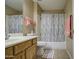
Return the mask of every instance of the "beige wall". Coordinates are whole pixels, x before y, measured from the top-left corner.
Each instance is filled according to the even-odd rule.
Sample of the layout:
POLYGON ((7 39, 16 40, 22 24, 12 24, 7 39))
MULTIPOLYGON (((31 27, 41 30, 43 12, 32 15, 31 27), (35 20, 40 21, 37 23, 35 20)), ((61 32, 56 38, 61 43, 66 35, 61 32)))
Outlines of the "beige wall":
POLYGON ((38 4, 37 7, 37 12, 40 16, 42 12, 42 9, 38 4))
MULTIPOLYGON (((72 10, 72 0, 68 0, 66 5, 65 14, 65 20, 66 20, 68 16, 72 15, 73 11, 72 10)), ((66 42, 67 50, 71 55, 72 57, 73 53, 73 39, 66 37, 66 42)))
MULTIPOLYGON (((39 34, 40 30, 40 21, 41 9, 39 5, 35 2, 34 2, 31 0, 24 0, 23 7, 23 16, 25 17, 26 16, 30 17, 36 22, 36 26, 34 30, 35 33, 39 34)), ((28 28, 30 27, 25 27, 24 25, 24 33, 30 33, 32 31, 28 28)))
MULTIPOLYGON (((34 6, 33 5, 33 1, 31 0, 23 0, 23 17, 27 17, 25 16, 32 18, 33 20, 33 10, 34 6)), ((31 32, 31 28, 30 30, 29 25, 27 28, 24 24, 23 31, 24 35, 26 33, 30 33, 31 32)))
POLYGON ((23 15, 24 17, 27 16, 32 18, 33 20, 33 7, 34 9, 33 5, 33 1, 31 0, 23 0, 23 15))
POLYGON ((60 10, 60 9, 55 10, 57 9, 53 10, 43 10, 43 13, 65 13, 63 9, 60 10))
POLYGON ((37 7, 37 33, 39 37, 38 40, 42 39, 41 38, 40 36, 41 34, 41 17, 42 9, 38 4, 37 7))
POLYGON ((35 32, 39 37, 38 40, 40 40, 40 35, 41 27, 40 29, 41 25, 41 17, 42 9, 35 1, 34 3, 34 19, 36 23, 35 32))
POLYGON ((5 14, 8 15, 15 15, 22 14, 22 12, 20 12, 8 6, 5 6, 5 14))
POLYGON ((37 4, 38 3, 34 2, 34 21, 38 22, 37 21, 37 4))
POLYGON ((34 3, 34 20, 36 23, 36 25, 35 32, 38 33, 40 28, 40 19, 42 10, 40 6, 35 2, 34 3))

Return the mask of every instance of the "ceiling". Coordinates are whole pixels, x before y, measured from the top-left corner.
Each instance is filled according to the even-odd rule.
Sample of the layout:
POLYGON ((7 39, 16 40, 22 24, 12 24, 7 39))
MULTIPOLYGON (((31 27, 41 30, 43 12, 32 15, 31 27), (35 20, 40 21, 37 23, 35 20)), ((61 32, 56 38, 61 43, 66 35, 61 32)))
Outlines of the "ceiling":
MULTIPOLYGON (((43 10, 58 10, 61 9, 59 10, 64 9, 65 5, 67 0, 37 0, 38 3, 43 10)), ((34 0, 34 1, 35 1, 36 0, 34 0)))
MULTIPOLYGON (((37 2, 43 10, 55 10, 64 9, 65 3, 66 5, 66 0, 33 0, 34 2, 37 1, 37 2)), ((5 4, 10 7, 15 9, 19 11, 22 11, 22 4, 23 0, 5 0, 5 4)))
POLYGON ((5 0, 5 5, 6 5, 12 8, 17 10, 18 11, 22 11, 22 7, 23 5, 22 4, 23 0, 5 0))

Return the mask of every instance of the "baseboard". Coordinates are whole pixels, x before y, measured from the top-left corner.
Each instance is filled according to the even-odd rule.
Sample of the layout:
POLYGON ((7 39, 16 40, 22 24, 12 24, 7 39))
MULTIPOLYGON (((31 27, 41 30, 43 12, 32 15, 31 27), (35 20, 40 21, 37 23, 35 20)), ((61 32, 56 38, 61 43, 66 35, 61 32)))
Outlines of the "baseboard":
POLYGON ((66 50, 66 51, 70 59, 73 59, 71 55, 67 49, 66 50))

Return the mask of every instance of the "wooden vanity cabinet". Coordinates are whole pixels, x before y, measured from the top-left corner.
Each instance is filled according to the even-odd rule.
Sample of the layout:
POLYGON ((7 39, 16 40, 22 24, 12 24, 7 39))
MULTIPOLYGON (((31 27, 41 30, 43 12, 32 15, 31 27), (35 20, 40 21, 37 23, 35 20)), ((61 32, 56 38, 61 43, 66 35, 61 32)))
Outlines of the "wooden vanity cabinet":
POLYGON ((5 59, 36 59, 36 55, 37 43, 37 39, 35 38, 30 40, 29 40, 15 45, 7 48, 5 50, 5 59))
POLYGON ((26 52, 26 59, 36 59, 36 45, 33 45, 33 46, 27 49, 26 52))
POLYGON ((15 56, 14 59, 25 59, 25 51, 24 51, 20 53, 15 56))

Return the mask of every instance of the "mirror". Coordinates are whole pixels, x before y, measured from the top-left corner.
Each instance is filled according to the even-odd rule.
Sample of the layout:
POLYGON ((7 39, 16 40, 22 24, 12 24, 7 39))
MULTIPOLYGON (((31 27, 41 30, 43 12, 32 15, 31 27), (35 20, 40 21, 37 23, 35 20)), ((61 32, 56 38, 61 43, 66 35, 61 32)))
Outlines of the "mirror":
POLYGON ((5 0, 5 35, 6 33, 5 37, 7 38, 8 34, 15 33, 23 33, 23 29, 22 31, 23 27, 23 12, 22 8, 23 10, 22 4, 23 0, 5 0))

